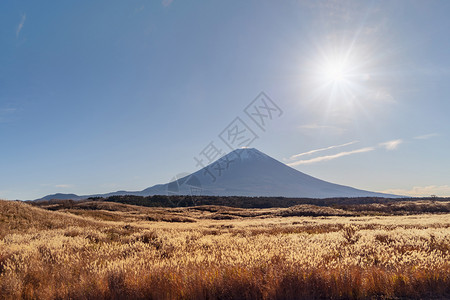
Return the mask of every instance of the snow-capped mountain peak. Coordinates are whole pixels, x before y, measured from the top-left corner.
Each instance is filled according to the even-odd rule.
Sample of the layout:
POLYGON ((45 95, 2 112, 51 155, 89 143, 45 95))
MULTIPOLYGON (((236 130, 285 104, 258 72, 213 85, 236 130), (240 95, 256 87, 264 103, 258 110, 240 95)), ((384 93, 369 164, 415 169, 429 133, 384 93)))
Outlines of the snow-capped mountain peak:
POLYGON ((254 148, 240 148, 232 151, 226 155, 225 155, 229 160, 238 159, 242 161, 251 160, 258 160, 270 157, 265 154, 254 148))
POLYGON ((169 195, 174 194, 187 195, 191 194, 221 196, 251 196, 256 197, 263 196, 276 197, 315 198, 350 197, 398 197, 398 196, 366 191, 324 181, 296 170, 254 148, 242 148, 234 150, 194 173, 184 176, 177 176, 170 182, 166 184, 159 184, 138 192, 129 192, 123 191, 100 195, 79 196, 82 198, 94 196, 129 195, 147 196, 164 194, 169 195))

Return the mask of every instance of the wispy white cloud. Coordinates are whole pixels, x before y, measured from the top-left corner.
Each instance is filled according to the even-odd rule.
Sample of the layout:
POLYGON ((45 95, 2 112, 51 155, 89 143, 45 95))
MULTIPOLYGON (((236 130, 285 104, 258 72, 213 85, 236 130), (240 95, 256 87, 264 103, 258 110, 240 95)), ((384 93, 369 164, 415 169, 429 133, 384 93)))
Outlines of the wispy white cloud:
POLYGON ((373 90, 369 92, 367 98, 372 101, 380 102, 383 104, 391 103, 395 103, 396 101, 394 97, 390 91, 386 88, 382 88, 380 87, 378 88, 373 90))
POLYGON ((313 150, 294 155, 290 157, 290 160, 294 160, 302 156, 310 155, 315 153, 333 149, 348 146, 356 143, 359 141, 351 141, 353 142, 343 143, 345 144, 335 145, 331 146, 317 149, 313 150))
POLYGON ((333 126, 325 125, 321 125, 314 123, 312 124, 308 124, 302 125, 298 128, 305 129, 323 129, 336 128, 333 126))
POLYGON ((54 186, 57 188, 69 188, 73 186, 69 184, 68 184, 58 184, 54 186))
POLYGON ((396 139, 398 140, 394 140, 385 142, 379 144, 379 146, 383 147, 387 150, 391 151, 392 150, 396 150, 401 143, 403 143, 403 140, 401 139, 396 139))
POLYGON ((23 14, 21 18, 21 20, 16 30, 16 37, 18 37, 25 23, 26 19, 26 14, 23 14))
POLYGON ((450 196, 450 186, 448 185, 443 185, 439 186, 435 185, 431 185, 427 186, 415 186, 410 189, 388 189, 382 192, 384 193, 400 195, 416 197, 427 197, 432 195, 441 196, 450 196))
POLYGON ((295 166, 305 164, 317 163, 318 162, 327 161, 346 156, 353 155, 353 154, 369 152, 375 150, 375 148, 373 147, 364 147, 366 148, 362 148, 350 151, 341 152, 336 154, 318 157, 306 160, 302 160, 287 164, 290 166, 295 166))
MULTIPOLYGON (((290 167, 305 164, 310 164, 319 162, 332 160, 338 158, 354 154, 367 152, 375 150, 380 147, 385 149, 389 151, 397 150, 400 145, 404 143, 404 139, 396 139, 380 143, 376 146, 367 147, 349 151, 344 151, 336 154, 328 155, 321 156, 305 160, 299 160, 286 164, 292 166, 290 167)), ((347 143, 316 149, 294 155, 293 155, 288 159, 283 159, 286 161, 292 161, 304 156, 315 154, 320 152, 334 149, 342 147, 349 146, 353 144, 358 143, 358 141, 353 141, 347 143)), ((431 138, 440 134, 434 133, 430 134, 414 137, 414 139, 419 139, 423 140, 431 138)))
POLYGON ((174 0, 163 0, 162 3, 162 5, 166 7, 171 5, 173 1, 174 0))
POLYGON ((0 114, 10 114, 15 112, 16 110, 16 108, 0 108, 0 114))
POLYGON ((4 123, 9 121, 10 116, 15 113, 17 109, 15 108, 0 108, 0 123, 4 123))
POLYGON ((415 139, 424 140, 429 139, 440 135, 437 133, 429 133, 431 134, 420 135, 413 138, 415 139))
POLYGON ((298 127, 300 130, 305 131, 325 130, 331 131, 340 134, 342 134, 346 129, 337 126, 325 125, 321 125, 314 123, 312 124, 306 124, 298 127))
MULTIPOLYGON (((378 147, 373 146, 371 147, 366 147, 349 151, 343 151, 335 154, 329 155, 325 155, 305 160, 300 160, 289 163, 288 164, 290 167, 305 164, 310 164, 319 162, 332 160, 338 158, 359 153, 369 152, 374 150, 378 147)), ((319 152, 330 150, 343 147, 349 146, 359 142, 360 141, 353 141, 346 143, 308 151, 291 156, 288 161, 292 161, 304 156, 315 154, 319 152)), ((377 145, 389 150, 393 150, 397 149, 400 144, 404 142, 402 139, 395 140, 384 142, 377 145)))
POLYGON ((0 190, 0 200, 6 200, 9 198, 5 196, 3 196, 8 194, 11 192, 7 190, 0 190))
POLYGON ((145 5, 143 5, 135 9, 136 14, 137 13, 141 12, 145 9, 145 5))

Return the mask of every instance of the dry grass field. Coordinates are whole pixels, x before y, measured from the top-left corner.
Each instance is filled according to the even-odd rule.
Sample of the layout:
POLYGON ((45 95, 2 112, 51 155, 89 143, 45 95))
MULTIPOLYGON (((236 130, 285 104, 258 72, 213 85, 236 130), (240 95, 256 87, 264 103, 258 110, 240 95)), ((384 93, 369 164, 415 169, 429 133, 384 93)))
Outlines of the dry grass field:
POLYGON ((417 208, 439 205, 448 210, 450 202, 425 202, 404 204, 406 213, 388 214, 379 206, 364 213, 353 208, 348 210, 310 205, 301 205, 289 208, 246 209, 206 206, 183 208, 151 208, 99 201, 85 202, 70 206, 51 204, 36 207, 26 203, 0 201, 0 299, 411 299, 450 299, 450 213, 419 213, 417 208))

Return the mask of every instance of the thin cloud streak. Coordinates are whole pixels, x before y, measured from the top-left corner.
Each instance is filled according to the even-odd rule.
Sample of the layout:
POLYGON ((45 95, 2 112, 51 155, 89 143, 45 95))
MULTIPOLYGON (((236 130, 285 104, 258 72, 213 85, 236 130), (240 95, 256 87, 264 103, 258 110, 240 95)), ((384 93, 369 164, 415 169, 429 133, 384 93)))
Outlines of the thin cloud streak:
POLYGON ((299 129, 306 130, 318 130, 325 129, 332 130, 336 131, 341 132, 345 131, 345 129, 340 127, 328 125, 321 125, 314 123, 312 124, 307 124, 299 126, 299 129))
POLYGON ((373 147, 366 147, 364 148, 357 149, 355 150, 342 152, 332 155, 322 156, 314 158, 307 160, 302 160, 287 164, 289 165, 287 166, 291 166, 291 167, 304 164, 308 164, 332 160, 338 158, 355 154, 369 152, 375 150, 375 148, 373 147))
POLYGON ((163 6, 166 7, 170 6, 172 4, 173 0, 163 0, 162 3, 163 6))
POLYGON ((414 137, 414 139, 424 140, 429 139, 440 135, 437 133, 429 133, 431 134, 422 135, 414 137))
POLYGON ((26 20, 26 14, 23 14, 21 18, 21 20, 16 30, 16 37, 18 37, 23 27, 26 20))
POLYGON ((11 116, 15 113, 17 109, 15 108, 0 108, 0 123, 5 123, 9 121, 11 116))
MULTIPOLYGON (((399 145, 405 142, 401 139, 398 139, 389 141, 380 143, 376 146, 367 147, 349 151, 344 151, 336 154, 330 155, 321 156, 314 158, 305 160, 301 160, 286 164, 290 166, 295 166, 303 164, 309 164, 319 162, 326 161, 338 158, 344 156, 352 155, 353 154, 367 152, 375 150, 380 147, 390 151, 398 149, 399 145)), ((289 158, 291 161, 303 156, 309 155, 328 150, 334 149, 351 145, 360 142, 358 141, 353 141, 347 143, 313 150, 306 152, 294 155, 289 158)))
POLYGON ((381 192, 386 193, 400 195, 416 197, 428 197, 432 195, 441 196, 441 197, 450 196, 450 186, 448 185, 443 185, 439 186, 435 185, 432 185, 428 186, 415 186, 410 189, 389 189, 381 192))
POLYGON ((333 149, 348 146, 356 143, 359 141, 354 141, 343 144, 330 146, 329 147, 321 148, 309 151, 291 156, 289 160, 293 160, 299 157, 313 154, 315 153, 333 149))
POLYGON ((58 184, 54 186, 57 188, 70 188, 73 186, 69 184, 58 184))
POLYGON ((380 143, 379 146, 383 147, 387 150, 392 151, 390 150, 395 150, 397 149, 399 145, 403 143, 403 141, 402 139, 398 139, 396 140, 389 141, 382 143, 380 143))

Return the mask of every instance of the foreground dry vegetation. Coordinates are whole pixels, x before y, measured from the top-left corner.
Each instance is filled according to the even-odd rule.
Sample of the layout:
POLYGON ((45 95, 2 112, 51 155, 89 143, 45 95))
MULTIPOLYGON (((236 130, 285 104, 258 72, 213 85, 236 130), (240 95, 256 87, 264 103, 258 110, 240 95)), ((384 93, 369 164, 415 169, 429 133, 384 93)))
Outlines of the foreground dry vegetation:
MULTIPOLYGON (((289 208, 267 209, 244 209, 207 206, 184 208, 147 208, 115 203, 89 202, 69 207, 50 205, 45 209, 18 202, 0 201, 0 299, 197 299, 257 299, 330 298, 334 299, 363 298, 450 298, 450 213, 431 214, 379 215, 358 213, 335 208, 304 205, 289 208)), ((416 205, 436 205, 422 202, 416 205)), ((448 202, 438 203, 448 207, 448 202)))

